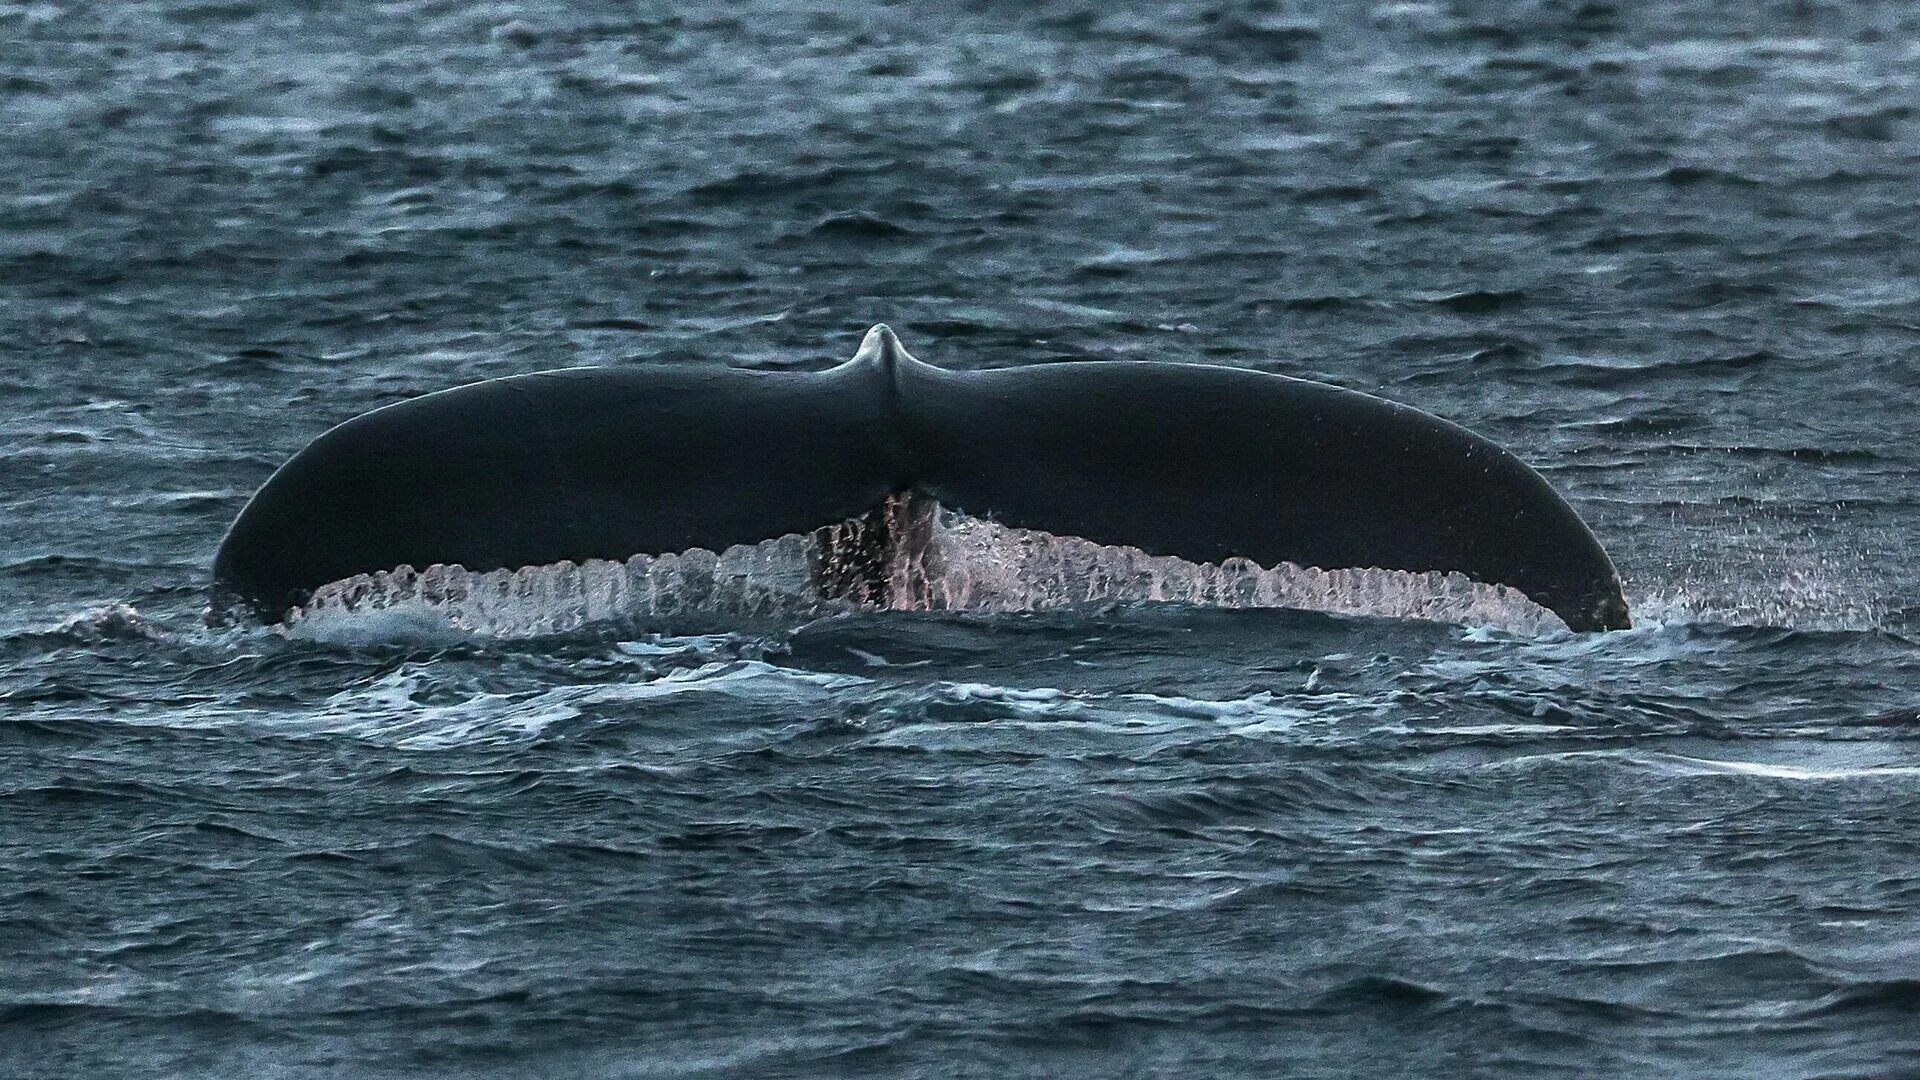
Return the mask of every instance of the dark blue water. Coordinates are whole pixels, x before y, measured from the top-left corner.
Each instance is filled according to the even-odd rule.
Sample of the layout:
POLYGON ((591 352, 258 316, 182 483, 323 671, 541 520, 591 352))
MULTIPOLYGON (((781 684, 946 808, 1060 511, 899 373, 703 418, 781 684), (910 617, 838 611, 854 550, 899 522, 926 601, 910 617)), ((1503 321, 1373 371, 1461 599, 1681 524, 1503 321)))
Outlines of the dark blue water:
POLYGON ((1920 413, 1920 13, 1905 3, 1583 3, 779 5, 124 3, 36 0, 0 12, 0 1075, 1116 1075, 1895 1076, 1920 1062, 1920 569, 1920 413), (1231 364, 1325 379, 1428 408, 1508 444, 1568 493, 1620 562, 1640 629, 1584 638, 1288 613, 1145 608, 1051 617, 859 617, 753 636, 341 648, 201 626, 206 570, 223 527, 273 467, 328 425, 376 405, 477 378, 579 363, 825 367, 883 318, 923 357, 955 368, 1101 356, 1231 364))

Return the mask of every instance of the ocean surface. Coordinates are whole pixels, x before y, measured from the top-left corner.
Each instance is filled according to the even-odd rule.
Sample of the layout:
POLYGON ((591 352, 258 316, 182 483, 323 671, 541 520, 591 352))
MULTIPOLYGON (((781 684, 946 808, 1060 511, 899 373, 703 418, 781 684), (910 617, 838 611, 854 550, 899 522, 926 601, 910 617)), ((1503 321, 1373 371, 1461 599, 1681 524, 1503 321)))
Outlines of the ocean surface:
POLYGON ((1920 317, 1920 9, 1908 2, 998 3, 883 5, 15 0, 0 3, 0 1076, 1920 1076, 1920 317), (1350 615, 1138 605, 1032 615, 869 614, 697 637, 583 631, 519 642, 320 641, 205 625, 207 567, 225 526, 274 467, 329 425, 381 404, 479 378, 580 364, 828 367, 883 319, 924 359, 954 368, 1110 357, 1242 366, 1331 381, 1427 409, 1489 435, 1540 468, 1591 522, 1621 566, 1637 629, 1591 637, 1350 615))

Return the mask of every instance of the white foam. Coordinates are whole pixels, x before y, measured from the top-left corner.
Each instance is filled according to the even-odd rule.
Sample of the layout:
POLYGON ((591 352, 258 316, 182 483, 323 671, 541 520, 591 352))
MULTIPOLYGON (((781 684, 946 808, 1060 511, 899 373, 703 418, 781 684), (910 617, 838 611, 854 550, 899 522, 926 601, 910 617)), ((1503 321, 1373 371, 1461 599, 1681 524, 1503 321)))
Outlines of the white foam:
MULTIPOLYGON (((1800 761, 1792 765, 1774 761, 1700 757, 1671 752, 1614 749, 1562 751, 1509 758, 1491 765, 1495 768, 1523 768, 1542 763, 1595 761, 1683 777, 1739 776, 1791 781, 1822 782, 1888 780, 1903 780, 1920 776, 1920 765, 1904 760, 1876 760, 1885 757, 1886 746, 1822 746, 1801 743, 1790 748, 1800 761)), ((1426 728, 1423 733, 1439 733, 1426 728)))
POLYGON ((843 607, 819 595, 809 579, 809 538, 792 535, 755 545, 732 547, 718 554, 702 549, 660 556, 638 555, 623 562, 593 560, 475 573, 459 566, 436 565, 419 572, 409 566, 334 582, 317 589, 306 604, 290 612, 284 623, 288 631, 309 639, 344 644, 400 639, 432 642, 447 639, 523 639, 572 633, 595 626, 637 629, 667 628, 700 616, 742 622, 792 620, 843 607))
POLYGON ((428 750, 487 744, 513 744, 533 741, 553 726, 570 722, 591 711, 711 695, 772 710, 825 701, 837 693, 869 686, 871 681, 852 676, 797 671, 754 660, 711 662, 642 681, 553 686, 530 692, 505 693, 479 692, 451 701, 422 702, 420 693, 426 681, 420 666, 407 666, 368 685, 343 690, 328 700, 305 726, 309 733, 346 735, 405 750, 428 750))
POLYGON ((1839 765, 1823 768, 1755 761, 1696 758, 1680 754, 1650 753, 1634 757, 1635 762, 1689 775, 1731 774, 1784 780, 1817 781, 1864 780, 1920 776, 1920 766, 1908 764, 1873 764, 1839 765))
POLYGON ((1565 629, 1564 622, 1511 587, 1478 583, 1458 573, 1414 573, 1377 569, 1322 569, 1285 563, 1269 568, 1238 557, 1215 565, 1150 554, 1135 547, 1101 545, 1080 538, 1007 527, 935 507, 929 513, 930 539, 923 545, 901 545, 889 570, 895 609, 921 611, 1048 611, 1142 601, 1226 608, 1279 608, 1480 625, 1533 635, 1565 629))
MULTIPOLYGON (((924 499, 898 499, 885 510, 894 536, 877 571, 887 583, 884 599, 872 605, 913 612, 1044 612, 1143 601, 1229 608, 1283 608, 1484 626, 1528 635, 1564 630, 1562 621, 1512 588, 1477 583, 1460 574, 1259 565, 1241 558, 1206 564, 1003 525, 954 513, 924 499)), ((872 524, 855 522, 807 536, 792 535, 716 553, 701 549, 616 562, 596 560, 475 573, 458 566, 404 567, 327 584, 285 619, 286 631, 306 638, 348 644, 372 640, 517 639, 567 634, 602 626, 623 630, 686 629, 693 623, 785 623, 862 606, 823 592, 814 569, 847 556, 834 544, 858 540, 872 524)))

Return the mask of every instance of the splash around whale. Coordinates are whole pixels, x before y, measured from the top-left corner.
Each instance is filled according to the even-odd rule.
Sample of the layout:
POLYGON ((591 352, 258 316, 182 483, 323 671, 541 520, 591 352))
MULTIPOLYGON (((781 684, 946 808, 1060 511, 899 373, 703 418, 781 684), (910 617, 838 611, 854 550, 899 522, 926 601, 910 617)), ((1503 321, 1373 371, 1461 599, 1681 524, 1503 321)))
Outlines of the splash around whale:
POLYGON ((885 325, 873 327, 852 360, 822 372, 636 368, 565 369, 475 383, 377 409, 328 431, 284 464, 248 502, 222 542, 213 566, 215 609, 298 626, 371 610, 504 636, 562 632, 599 621, 656 625, 858 609, 1023 611, 1131 601, 1307 608, 1540 629, 1559 623, 1583 632, 1630 625, 1617 571, 1591 530, 1539 474, 1491 441, 1418 410, 1329 385, 1238 369, 1150 362, 1078 362, 972 371, 947 370, 914 359, 885 325))

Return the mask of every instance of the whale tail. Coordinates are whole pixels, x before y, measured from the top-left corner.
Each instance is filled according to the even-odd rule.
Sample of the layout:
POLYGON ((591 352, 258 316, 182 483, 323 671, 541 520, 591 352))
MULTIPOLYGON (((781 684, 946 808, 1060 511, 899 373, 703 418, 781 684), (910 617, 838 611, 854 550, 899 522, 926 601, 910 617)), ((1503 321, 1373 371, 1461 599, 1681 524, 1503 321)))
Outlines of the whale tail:
POLYGON ((324 583, 403 565, 459 564, 474 571, 725 547, 839 528, 816 572, 822 592, 872 604, 893 527, 885 512, 894 496, 912 494, 995 523, 1208 564, 1243 558, 1264 565, 1458 572, 1479 582, 1515 587, 1578 631, 1630 625, 1617 573, 1599 541, 1567 502, 1534 470, 1490 441, 1423 412, 1349 390, 1248 370, 1146 362, 1080 362, 974 371, 947 370, 916 360, 887 326, 870 329, 854 359, 826 371, 770 373, 732 369, 576 368, 477 383, 385 407, 336 427, 295 456, 262 487, 235 521, 214 562, 215 587, 272 620, 324 583))

